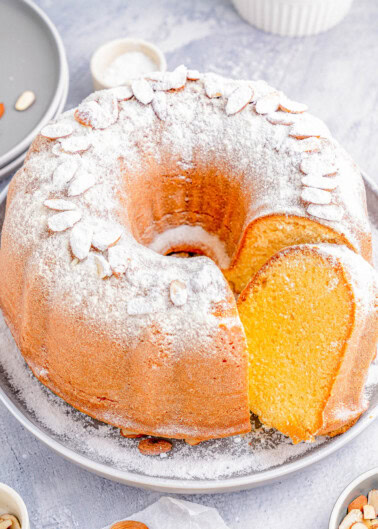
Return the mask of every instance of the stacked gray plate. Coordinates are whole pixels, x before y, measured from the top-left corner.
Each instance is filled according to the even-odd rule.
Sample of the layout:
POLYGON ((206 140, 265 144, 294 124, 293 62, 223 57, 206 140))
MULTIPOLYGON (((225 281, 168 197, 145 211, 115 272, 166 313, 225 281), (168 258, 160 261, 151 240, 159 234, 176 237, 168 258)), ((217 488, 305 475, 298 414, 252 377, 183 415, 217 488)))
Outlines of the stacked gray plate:
POLYGON ((64 107, 67 97, 69 78, 66 56, 62 41, 55 27, 45 13, 28 0, 0 0, 0 18, 3 22, 1 35, 0 56, 0 68, 1 100, 5 107, 5 111, 0 121, 0 180, 10 175, 22 164, 29 146, 43 125, 61 113, 64 107), (15 101, 26 89, 34 92, 36 99, 32 106, 24 111, 15 111, 15 101))

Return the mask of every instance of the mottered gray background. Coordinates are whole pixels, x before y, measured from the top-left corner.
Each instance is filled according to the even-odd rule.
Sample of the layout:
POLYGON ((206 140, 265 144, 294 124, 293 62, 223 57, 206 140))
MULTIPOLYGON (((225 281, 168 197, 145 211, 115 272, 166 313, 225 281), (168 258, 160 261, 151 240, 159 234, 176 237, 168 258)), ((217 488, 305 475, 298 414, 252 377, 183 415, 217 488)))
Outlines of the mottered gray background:
MULTIPOLYGON (((70 88, 66 109, 76 106, 92 89, 89 62, 91 55, 98 46, 110 39, 131 36, 151 40, 165 52, 170 70, 181 63, 203 71, 212 71, 238 78, 264 79, 284 91, 292 98, 309 104, 311 112, 325 120, 335 136, 351 154, 359 165, 378 183, 377 127, 378 123, 378 2, 374 0, 356 0, 347 18, 335 28, 318 36, 302 38, 285 38, 264 33, 250 26, 240 18, 228 0, 192 0, 188 2, 173 0, 139 0, 134 2, 123 0, 38 0, 37 4, 47 12, 61 33, 67 52, 70 74, 70 88)), ((98 529, 145 507, 156 500, 160 494, 121 485, 93 475, 62 459, 34 438, 0 404, 0 480, 16 488, 26 501, 33 529, 98 529)), ((377 421, 349 445, 320 463, 284 481, 249 491, 229 494, 186 496, 187 499, 217 508, 231 529, 327 529, 331 509, 341 490, 358 474, 378 464, 378 425, 377 421)), ((3 211, 0 207, 0 225, 3 211)))

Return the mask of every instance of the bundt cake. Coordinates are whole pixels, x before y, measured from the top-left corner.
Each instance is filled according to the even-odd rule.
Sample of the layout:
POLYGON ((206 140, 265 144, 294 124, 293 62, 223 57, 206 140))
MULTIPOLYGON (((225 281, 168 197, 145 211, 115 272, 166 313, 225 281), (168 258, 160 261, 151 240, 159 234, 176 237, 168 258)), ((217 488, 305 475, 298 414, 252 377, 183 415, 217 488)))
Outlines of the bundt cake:
MULTIPOLYGON (((45 127, 32 144, 23 168, 16 174, 10 186, 0 252, 0 306, 23 356, 38 379, 73 406, 98 419, 133 432, 187 439, 191 442, 249 431, 248 359, 245 335, 233 293, 239 294, 258 270, 279 250, 297 244, 331 243, 345 247, 371 261, 371 241, 363 183, 358 169, 321 121, 309 114, 305 105, 293 101, 261 81, 237 81, 210 74, 201 74, 181 66, 171 73, 156 73, 118 88, 95 93, 45 127), (191 259, 177 259, 183 251, 201 255, 191 259)), ((294 437, 309 437, 286 429, 294 437)), ((329 408, 338 405, 328 399, 329 408)))
POLYGON ((251 409, 264 424, 274 427, 292 438, 294 442, 313 440, 315 436, 339 432, 354 423, 366 408, 367 404, 363 398, 363 390, 368 369, 374 357, 378 334, 378 288, 375 271, 364 259, 344 246, 321 244, 292 246, 277 253, 261 268, 243 291, 238 300, 238 310, 246 335, 250 358, 249 392, 251 409))

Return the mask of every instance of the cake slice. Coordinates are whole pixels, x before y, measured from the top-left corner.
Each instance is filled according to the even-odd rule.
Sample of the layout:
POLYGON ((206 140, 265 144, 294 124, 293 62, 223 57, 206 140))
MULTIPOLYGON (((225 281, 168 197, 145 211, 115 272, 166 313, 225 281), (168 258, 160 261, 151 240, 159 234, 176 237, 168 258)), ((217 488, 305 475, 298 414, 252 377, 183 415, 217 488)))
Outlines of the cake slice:
POLYGON ((250 361, 249 386, 250 408, 265 425, 276 428, 296 442, 313 440, 316 435, 341 433, 351 426, 366 408, 367 404, 363 397, 363 390, 369 367, 375 355, 378 332, 377 309, 377 280, 375 271, 364 259, 347 248, 339 245, 321 244, 292 246, 276 254, 261 268, 241 294, 238 301, 239 314, 246 333, 250 361))

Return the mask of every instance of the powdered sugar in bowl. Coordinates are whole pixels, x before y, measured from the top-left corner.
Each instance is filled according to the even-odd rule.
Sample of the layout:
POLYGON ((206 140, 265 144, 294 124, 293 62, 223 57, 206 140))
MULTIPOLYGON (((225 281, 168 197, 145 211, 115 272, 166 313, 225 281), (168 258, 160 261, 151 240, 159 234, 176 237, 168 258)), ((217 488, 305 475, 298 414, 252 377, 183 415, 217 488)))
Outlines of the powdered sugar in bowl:
POLYGON ((111 41, 103 45, 95 51, 92 57, 90 66, 93 80, 94 90, 100 90, 106 88, 111 88, 125 84, 128 81, 154 71, 165 71, 167 66, 165 57, 161 50, 149 42, 139 39, 124 38, 111 41))

